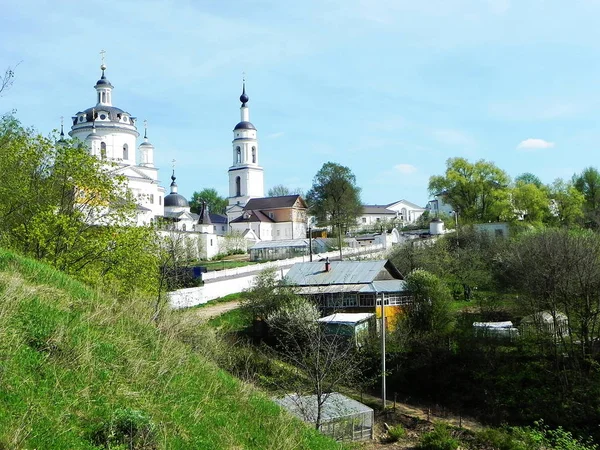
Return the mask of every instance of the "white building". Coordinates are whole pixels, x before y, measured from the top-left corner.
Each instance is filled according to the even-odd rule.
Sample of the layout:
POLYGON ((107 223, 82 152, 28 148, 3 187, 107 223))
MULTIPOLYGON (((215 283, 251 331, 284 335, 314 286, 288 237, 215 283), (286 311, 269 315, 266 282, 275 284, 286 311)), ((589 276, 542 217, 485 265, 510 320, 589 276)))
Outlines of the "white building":
POLYGON ((165 190, 159 185, 158 174, 158 169, 154 167, 154 148, 147 138, 147 130, 145 131, 144 140, 138 148, 136 144, 139 136, 136 124, 136 118, 127 112, 114 106, 112 102, 113 85, 109 82, 105 75, 106 65, 101 65, 102 75, 95 85, 96 95, 96 105, 77 113, 72 119, 72 126, 69 135, 73 138, 86 143, 91 154, 101 159, 116 163, 115 175, 124 175, 127 179, 127 183, 136 200, 138 206, 137 225, 148 224, 164 214, 163 198, 165 190))
POLYGON ((358 224, 359 228, 375 228, 381 224, 382 228, 384 224, 402 227, 416 222, 426 209, 406 200, 402 200, 386 205, 363 205, 363 213, 358 219, 358 224))

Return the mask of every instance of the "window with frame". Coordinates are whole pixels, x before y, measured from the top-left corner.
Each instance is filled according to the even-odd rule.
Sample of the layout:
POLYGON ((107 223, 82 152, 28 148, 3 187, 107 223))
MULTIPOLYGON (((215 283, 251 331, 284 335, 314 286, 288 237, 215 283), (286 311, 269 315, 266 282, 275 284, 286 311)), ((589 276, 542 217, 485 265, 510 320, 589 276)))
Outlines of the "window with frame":
POLYGON ((375 296, 372 294, 360 294, 359 297, 359 306, 362 307, 371 307, 375 305, 375 296))

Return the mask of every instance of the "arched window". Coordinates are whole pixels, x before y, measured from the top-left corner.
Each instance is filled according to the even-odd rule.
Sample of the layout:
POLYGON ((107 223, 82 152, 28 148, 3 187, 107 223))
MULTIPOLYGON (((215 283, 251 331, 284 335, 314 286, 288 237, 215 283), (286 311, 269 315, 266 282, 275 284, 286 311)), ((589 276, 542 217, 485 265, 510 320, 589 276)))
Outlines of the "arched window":
POLYGON ((101 149, 100 151, 101 155, 100 155, 102 159, 105 159, 107 156, 106 148, 106 144, 105 142, 101 142, 101 149))
POLYGON ((241 148, 238 146, 236 149, 236 161, 237 163, 241 163, 241 148))
POLYGON ((185 231, 186 231, 186 224, 182 224, 182 230, 185 231))
POLYGON ((106 99, 106 93, 104 92, 102 92, 102 103, 103 103, 107 102, 105 101, 106 99))
POLYGON ((236 196, 241 196, 241 180, 239 176, 237 177, 236 178, 236 196))
POLYGON ((98 93, 98 103, 102 102, 101 101, 101 95, 99 91, 98 93))
POLYGON ((256 163, 256 147, 252 147, 252 163, 256 163))
POLYGON ((123 160, 127 160, 129 159, 128 150, 128 144, 124 144, 123 147, 123 160))

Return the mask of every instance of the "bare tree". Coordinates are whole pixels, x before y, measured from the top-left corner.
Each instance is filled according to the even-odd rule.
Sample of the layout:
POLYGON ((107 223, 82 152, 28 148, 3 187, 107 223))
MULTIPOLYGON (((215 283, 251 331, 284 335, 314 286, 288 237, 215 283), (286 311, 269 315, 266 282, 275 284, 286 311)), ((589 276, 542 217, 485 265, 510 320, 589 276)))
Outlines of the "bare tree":
POLYGON ((286 311, 275 320, 271 315, 267 321, 277 337, 276 357, 295 368, 295 372, 281 381, 277 387, 287 393, 294 393, 290 397, 306 420, 315 423, 315 427, 318 431, 322 424, 324 407, 333 392, 337 391, 341 386, 351 384, 358 379, 360 374, 359 354, 352 339, 339 334, 328 334, 322 325, 314 319, 319 316, 315 306, 300 297, 296 302, 289 304, 286 311), (306 402, 306 396, 313 396, 314 401, 306 402))
POLYGON ((13 68, 9 66, 5 71, 3 76, 0 76, 0 97, 2 93, 2 92, 9 89, 12 86, 14 78, 14 69, 21 63, 19 63, 13 68))

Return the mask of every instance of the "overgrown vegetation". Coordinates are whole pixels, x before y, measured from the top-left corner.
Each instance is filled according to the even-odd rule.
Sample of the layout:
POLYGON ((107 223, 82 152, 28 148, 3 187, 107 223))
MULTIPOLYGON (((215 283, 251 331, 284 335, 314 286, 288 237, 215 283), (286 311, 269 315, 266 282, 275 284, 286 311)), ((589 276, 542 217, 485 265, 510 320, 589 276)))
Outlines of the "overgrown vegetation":
POLYGON ((165 312, 154 322, 152 303, 143 298, 116 299, 104 295, 43 264, 2 251, 0 255, 0 349, 2 374, 0 378, 0 448, 78 448, 182 449, 199 448, 221 449, 242 448, 255 449, 338 448, 336 444, 283 413, 274 403, 253 388, 237 380, 216 366, 208 356, 230 350, 208 329, 184 321, 180 315, 165 312))

